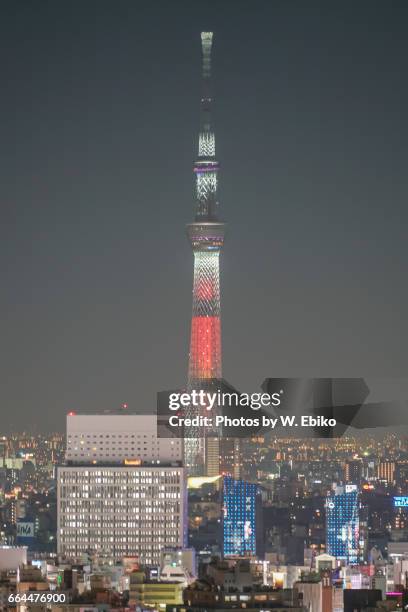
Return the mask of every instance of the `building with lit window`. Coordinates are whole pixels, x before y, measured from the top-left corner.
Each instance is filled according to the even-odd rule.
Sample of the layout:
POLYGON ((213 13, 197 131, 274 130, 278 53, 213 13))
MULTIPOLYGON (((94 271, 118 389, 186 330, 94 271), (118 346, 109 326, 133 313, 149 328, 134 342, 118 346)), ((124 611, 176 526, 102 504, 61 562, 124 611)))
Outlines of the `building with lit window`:
POLYGON ((242 443, 240 438, 230 438, 223 435, 220 440, 220 452, 219 465, 220 473, 233 476, 236 480, 240 478, 242 465, 242 443))
POLYGON ((137 608, 158 609, 166 608, 167 605, 180 605, 183 600, 183 584, 179 581, 167 581, 147 580, 142 572, 134 572, 130 575, 129 594, 129 604, 137 608))
POLYGON ((326 537, 327 553, 339 560, 344 561, 346 565, 358 564, 360 560, 360 523, 359 510, 360 504, 357 486, 351 484, 343 487, 337 486, 333 492, 327 496, 326 505, 326 537))
POLYGON ((135 458, 149 462, 168 462, 181 461, 183 457, 182 439, 163 437, 158 436, 156 415, 146 415, 134 414, 122 411, 113 412, 96 415, 77 414, 72 412, 67 415, 67 434, 66 457, 67 462, 84 463, 91 463, 97 461, 109 462, 135 458))
POLYGON ((395 480, 395 476, 396 466, 395 462, 384 461, 379 463, 377 470, 377 475, 378 479, 386 482, 389 484, 393 484, 395 480))
POLYGON ((155 424, 155 417, 123 414, 107 415, 69 415, 67 427, 68 445, 66 464, 58 467, 57 489, 58 507, 58 552, 74 559, 86 554, 98 554, 112 564, 124 557, 138 557, 141 564, 156 566, 160 564, 162 550, 171 547, 183 548, 186 544, 187 516, 186 475, 181 462, 182 448, 180 440, 158 439, 155 424), (87 456, 87 448, 91 448, 91 457, 87 456))
POLYGON ((58 468, 58 552, 75 559, 86 553, 100 553, 113 562, 127 556, 137 556, 143 565, 160 565, 161 551, 168 547, 184 547, 186 540, 186 513, 185 476, 183 467, 142 466, 138 467, 117 465, 65 466, 58 468))
POLYGON ((224 556, 251 556, 260 555, 260 551, 259 538, 261 530, 260 525, 260 504, 261 504, 259 487, 255 484, 249 483, 241 480, 237 480, 229 476, 225 476, 223 483, 223 550, 224 556))
POLYGON ((346 461, 344 471, 345 483, 360 484, 362 479, 363 473, 363 464, 361 460, 349 460, 351 461, 346 461))

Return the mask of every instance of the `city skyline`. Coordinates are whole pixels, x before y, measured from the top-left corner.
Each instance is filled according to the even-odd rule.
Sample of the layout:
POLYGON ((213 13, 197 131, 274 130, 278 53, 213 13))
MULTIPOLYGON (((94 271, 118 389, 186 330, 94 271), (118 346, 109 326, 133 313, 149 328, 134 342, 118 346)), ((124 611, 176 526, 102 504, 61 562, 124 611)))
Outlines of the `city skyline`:
POLYGON ((222 207, 230 224, 227 253, 223 260, 224 368, 226 378, 244 390, 257 390, 265 376, 349 375, 398 376, 404 375, 407 293, 404 285, 406 197, 405 165, 407 130, 403 120, 408 92, 403 76, 406 72, 405 6, 361 2, 358 7, 327 7, 319 2, 293 10, 284 3, 255 3, 256 10, 248 11, 246 3, 225 1, 208 20, 197 7, 180 2, 170 9, 164 1, 139 10, 129 5, 115 12, 108 3, 100 3, 97 18, 88 7, 58 9, 46 4, 34 8, 27 3, 7 7, 2 25, 8 63, 3 68, 7 88, 0 105, 7 120, 3 149, 2 179, 5 207, 1 257, 4 265, 3 337, 1 401, 10 416, 5 430, 62 430, 66 412, 114 409, 126 401, 131 409, 154 409, 157 390, 184 384, 190 319, 191 255, 183 227, 191 218, 195 198, 190 171, 198 123, 197 105, 199 48, 195 39, 205 26, 215 30, 217 111, 217 137, 223 162, 222 207), (163 19, 154 19, 158 8, 163 19))
POLYGON ((254 3, 229 0, 204 6, 187 0, 85 4, 23 2, 5 7, 0 32, 6 48, 5 93, 0 100, 5 122, 0 184, 4 185, 5 210, 0 258, 4 262, 0 401, 7 407, 0 437, 0 609, 111 610, 165 612, 257 612, 400 612, 408 607, 408 379, 405 375, 406 290, 406 145, 408 125, 403 119, 408 98, 405 5, 363 1, 357 6, 258 0, 254 3))

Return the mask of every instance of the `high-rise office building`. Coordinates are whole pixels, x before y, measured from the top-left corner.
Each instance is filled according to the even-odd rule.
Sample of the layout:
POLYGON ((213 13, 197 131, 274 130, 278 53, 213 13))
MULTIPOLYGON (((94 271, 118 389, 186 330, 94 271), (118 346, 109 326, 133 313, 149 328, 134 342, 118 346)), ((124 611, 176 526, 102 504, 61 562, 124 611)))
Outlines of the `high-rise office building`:
POLYGON ((58 467, 58 552, 72 558, 78 558, 85 553, 100 553, 112 563, 128 556, 137 556, 142 564, 159 566, 162 549, 171 546, 183 547, 186 542, 186 501, 184 491, 184 469, 180 467, 147 466, 139 467, 106 465, 92 466, 77 465, 58 467))
POLYGON ((260 493, 258 485, 235 479, 227 475, 223 480, 223 552, 224 556, 253 556, 261 554, 260 547, 260 536, 261 532, 260 515, 260 493))
POLYGON ((351 460, 345 462, 344 477, 346 483, 358 484, 361 482, 363 474, 363 464, 361 460, 351 460))
POLYGON ((352 484, 343 487, 337 486, 333 492, 327 496, 326 505, 326 545, 328 554, 333 556, 349 565, 358 563, 360 559, 360 544, 359 493, 356 485, 352 484))
POLYGON ((100 415, 69 415, 67 427, 67 463, 58 468, 57 488, 58 506, 58 552, 72 558, 78 558, 85 554, 101 554, 110 564, 127 556, 136 556, 142 564, 159 566, 162 550, 169 547, 182 547, 186 546, 187 511, 185 470, 182 466, 182 448, 180 440, 158 439, 154 425, 155 417, 126 414, 104 414, 100 415))
POLYGON ((205 458, 205 471, 207 476, 211 477, 219 475, 220 471, 220 455, 221 449, 219 436, 215 435, 206 437, 205 458))
POLYGON ((236 479, 239 479, 241 475, 242 459, 242 440, 239 438, 230 438, 223 436, 220 441, 220 447, 219 470, 222 475, 229 475, 236 479))
MULTIPOLYGON (((217 194, 218 176, 218 163, 215 156, 215 136, 211 115, 213 100, 211 89, 211 54, 213 38, 213 32, 201 32, 202 50, 202 81, 201 114, 198 148, 198 157, 194 167, 196 179, 195 221, 187 226, 187 232, 194 254, 193 302, 188 374, 188 389, 204 389, 211 385, 211 381, 221 379, 222 374, 221 353, 221 324, 219 266, 219 256, 224 240, 224 224, 219 220, 217 194)), ((205 432, 199 432, 195 427, 194 431, 185 430, 185 464, 191 474, 200 475, 204 473, 206 468, 206 455, 205 432)))

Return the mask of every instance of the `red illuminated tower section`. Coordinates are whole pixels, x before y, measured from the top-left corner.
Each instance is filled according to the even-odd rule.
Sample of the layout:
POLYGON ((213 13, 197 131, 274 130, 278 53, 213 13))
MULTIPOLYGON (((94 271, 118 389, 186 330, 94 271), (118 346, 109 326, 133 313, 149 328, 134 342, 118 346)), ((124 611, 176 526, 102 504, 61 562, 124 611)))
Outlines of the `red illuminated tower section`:
MULTIPOLYGON (((202 49, 202 82, 201 115, 197 161, 194 166, 196 181, 195 221, 187 226, 187 231, 194 255, 193 311, 192 315, 188 378, 188 389, 198 389, 211 387, 211 379, 220 379, 222 375, 220 292, 219 271, 219 256, 224 240, 224 224, 219 220, 217 195, 218 173, 219 166, 215 156, 215 136, 212 124, 211 112, 213 100, 211 92, 211 56, 213 33, 204 31, 201 35, 202 49)), ((189 439, 185 443, 185 462, 191 473, 200 473, 205 460, 205 445, 202 439, 189 439)))
POLYGON ((219 267, 219 254, 223 238, 223 227, 221 223, 216 227, 210 227, 210 224, 194 224, 189 227, 190 237, 193 245, 194 255, 193 311, 192 315, 188 378, 189 388, 201 389, 204 383, 209 383, 211 379, 220 379, 222 374, 221 337, 219 267), (211 237, 209 231, 213 232, 211 237))

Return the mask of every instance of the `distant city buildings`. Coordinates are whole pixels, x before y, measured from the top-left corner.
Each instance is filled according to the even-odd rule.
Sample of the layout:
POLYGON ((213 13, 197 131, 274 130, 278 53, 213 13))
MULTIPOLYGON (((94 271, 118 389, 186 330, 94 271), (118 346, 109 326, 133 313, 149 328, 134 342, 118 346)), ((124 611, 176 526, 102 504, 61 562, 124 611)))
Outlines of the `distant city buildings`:
POLYGON ((50 552, 55 550, 56 537, 55 488, 55 474, 56 464, 63 459, 65 445, 61 434, 30 435, 23 433, 0 437, 0 545, 19 545, 28 546, 30 550, 39 550, 50 552))
POLYGON ((120 605, 148 607, 147 600, 181 609, 180 599, 191 602, 191 612, 198 612, 207 600, 223 610, 233 605, 265 608, 268 599, 275 609, 304 612, 313 608, 344 612, 343 593, 348 590, 357 592, 346 603, 365 611, 374 602, 388 611, 404 605, 408 567, 408 488, 404 481, 408 457, 408 442, 392 435, 380 440, 346 438, 337 440, 276 440, 263 436, 240 441, 238 449, 229 444, 228 473, 238 463, 244 478, 229 476, 190 478, 188 517, 190 548, 186 549, 187 507, 184 487, 184 521, 178 516, 182 447, 157 440, 153 420, 120 411, 116 414, 69 416, 70 460, 63 464, 64 442, 61 436, 11 436, 3 440, 3 479, 0 486, 1 543, 5 545, 0 573, 0 602, 6 607, 9 596, 35 587, 68 592, 79 607, 85 603, 104 604, 106 611, 120 605), (387 482, 380 464, 395 464, 394 482, 387 482), (361 473, 352 469, 361 462, 362 474, 360 485, 346 481, 346 470, 353 481, 361 473), (24 551, 16 563, 24 572, 9 566, 15 550, 24 551), (59 500, 60 536, 57 554, 57 487, 59 500), (231 523, 224 517, 225 501, 229 500, 231 523), (27 548, 13 549, 17 542, 30 544, 27 548), (56 461, 61 464, 56 478, 56 461), (341 549, 332 553, 331 544, 341 549), (22 469, 30 461, 30 470, 22 469), (253 516, 255 488, 255 523, 253 516))

